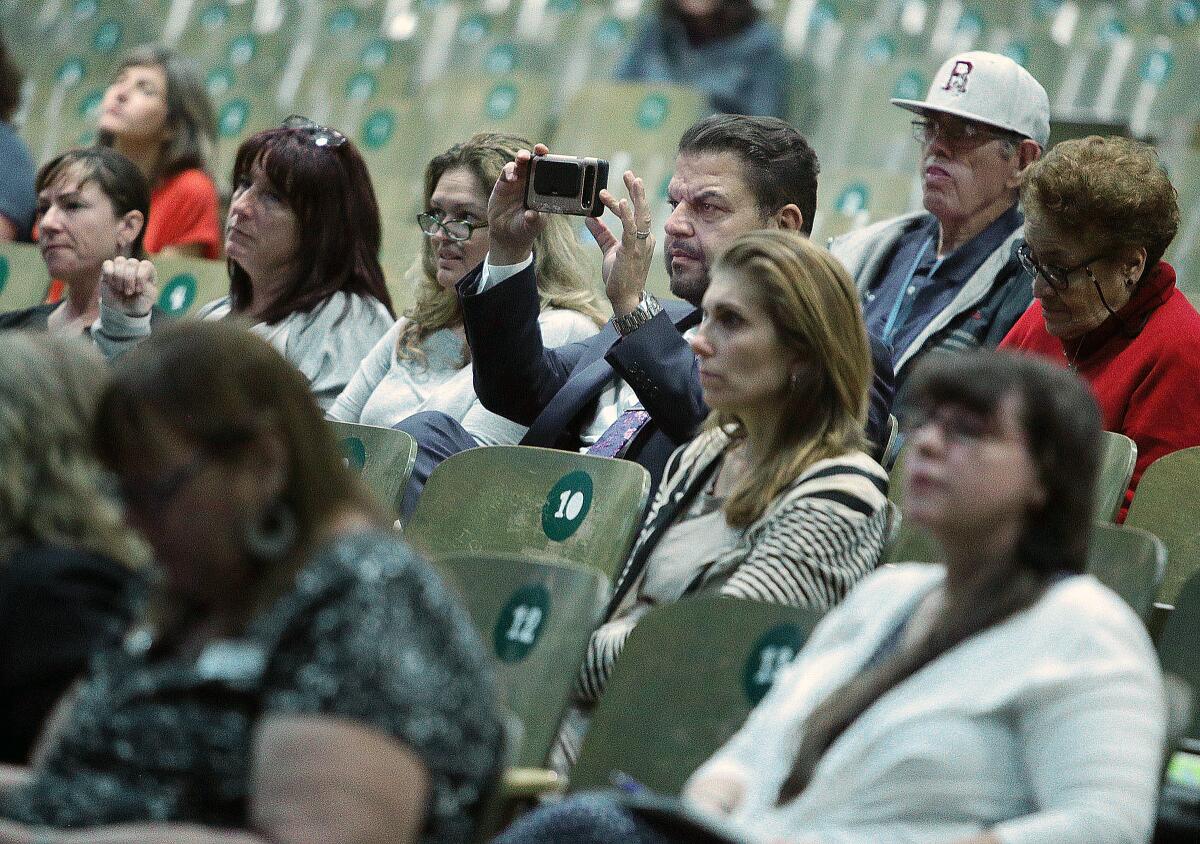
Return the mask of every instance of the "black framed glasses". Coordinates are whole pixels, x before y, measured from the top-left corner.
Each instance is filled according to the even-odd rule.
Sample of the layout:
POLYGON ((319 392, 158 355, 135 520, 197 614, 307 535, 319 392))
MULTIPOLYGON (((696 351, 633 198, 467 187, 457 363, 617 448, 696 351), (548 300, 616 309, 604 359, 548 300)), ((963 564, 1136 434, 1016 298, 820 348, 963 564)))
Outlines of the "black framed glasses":
POLYGON ((348 140, 346 136, 337 130, 321 125, 302 115, 294 114, 286 118, 281 124, 281 128, 304 130, 309 135, 314 146, 322 148, 336 148, 345 144, 348 140))
POLYGON ((469 240, 475 230, 489 227, 487 222, 475 222, 459 219, 446 219, 441 215, 428 212, 421 212, 416 217, 418 225, 425 236, 432 237, 440 231, 450 240, 458 242, 469 240))
POLYGON ((1030 273, 1041 276, 1055 291, 1064 291, 1070 284, 1070 276, 1080 270, 1084 271, 1092 282, 1097 283, 1091 268, 1091 264, 1105 257, 1103 253, 1071 267, 1064 267, 1056 265, 1043 263, 1036 258, 1027 243, 1021 243, 1017 249, 1017 256, 1023 268, 1030 273))
POLYGON ((1019 143, 1020 137, 1014 134, 973 122, 953 120, 935 120, 926 118, 911 121, 913 138, 924 146, 928 146, 940 135, 946 143, 954 147, 974 147, 991 140, 1009 140, 1019 143))

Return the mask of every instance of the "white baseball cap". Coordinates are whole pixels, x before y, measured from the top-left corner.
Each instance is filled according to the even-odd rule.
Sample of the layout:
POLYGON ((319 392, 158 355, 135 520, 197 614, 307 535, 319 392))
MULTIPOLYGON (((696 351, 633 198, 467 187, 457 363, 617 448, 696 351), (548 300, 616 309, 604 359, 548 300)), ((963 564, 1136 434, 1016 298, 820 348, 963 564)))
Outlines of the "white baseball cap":
POLYGON ((1032 139, 1045 149, 1049 139, 1049 102, 1045 89, 1030 73, 1010 58, 992 52, 972 51, 952 56, 939 69, 923 101, 892 98, 891 103, 919 114, 931 112, 944 113, 1008 130, 1032 139))

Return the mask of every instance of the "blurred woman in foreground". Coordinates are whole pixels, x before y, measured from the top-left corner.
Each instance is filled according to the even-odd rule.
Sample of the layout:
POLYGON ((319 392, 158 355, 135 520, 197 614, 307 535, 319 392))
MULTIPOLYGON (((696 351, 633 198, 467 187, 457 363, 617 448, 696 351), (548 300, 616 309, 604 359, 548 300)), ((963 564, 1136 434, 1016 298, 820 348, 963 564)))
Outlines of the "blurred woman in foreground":
POLYGON ((122 359, 100 403, 93 437, 97 449, 120 483, 129 519, 148 538, 162 577, 142 633, 129 638, 125 650, 101 661, 68 704, 31 769, 2 773, 0 841, 277 842, 464 841, 496 768, 501 732, 484 649, 468 620, 431 570, 398 540, 366 491, 350 473, 301 376, 262 340, 229 324, 193 322, 164 330, 122 359))

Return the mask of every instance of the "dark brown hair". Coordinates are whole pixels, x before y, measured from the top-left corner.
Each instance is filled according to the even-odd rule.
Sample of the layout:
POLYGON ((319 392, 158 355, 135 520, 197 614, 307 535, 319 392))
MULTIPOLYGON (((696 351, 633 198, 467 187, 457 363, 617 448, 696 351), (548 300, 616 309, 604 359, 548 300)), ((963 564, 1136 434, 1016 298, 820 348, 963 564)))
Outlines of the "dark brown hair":
POLYGON ((819 165, 816 154, 803 136, 784 121, 773 117, 718 114, 703 119, 689 128, 681 138, 678 151, 680 155, 732 153, 743 163, 743 175, 763 215, 770 215, 789 204, 796 204, 803 216, 802 232, 811 234, 815 214, 819 165))
MULTIPOLYGON (((337 146, 316 146, 312 129, 303 128, 276 128, 257 133, 244 141, 238 150, 232 174, 234 188, 249 182, 253 168, 259 167, 272 188, 296 215, 300 248, 297 273, 280 295, 261 312, 261 321, 274 324, 295 312, 309 312, 338 291, 376 298, 395 316, 379 259, 381 243, 381 219, 374 189, 364 161, 350 140, 337 146)), ((233 311, 242 312, 249 308, 254 297, 249 276, 235 261, 229 261, 233 311)))
MULTIPOLYGON (((131 67, 161 67, 166 80, 167 126, 170 130, 170 138, 164 142, 149 181, 154 185, 175 174, 191 168, 206 169, 217 140, 217 123, 215 111, 207 93, 198 63, 162 45, 143 45, 133 50, 123 59, 114 76, 131 67)), ((98 143, 111 147, 115 140, 111 132, 99 132, 98 143)))
POLYGON ((41 167, 35 179, 35 191, 39 193, 47 187, 64 178, 78 178, 80 183, 94 182, 110 200, 119 219, 132 210, 141 211, 144 221, 130 248, 131 257, 143 257, 143 238, 149 218, 150 190, 142 171, 125 156, 108 147, 92 147, 64 152, 41 167))
MULTIPOLYGON (((340 512, 353 509, 371 514, 381 526, 388 522, 359 481, 348 471, 335 439, 313 397, 306 379, 266 342, 235 321, 198 321, 181 323, 154 334, 116 362, 111 382, 98 401, 92 441, 100 460, 119 477, 146 455, 161 453, 163 431, 185 439, 216 460, 233 461, 244 457, 248 448, 268 429, 278 435, 286 451, 286 482, 282 500, 296 516, 298 531, 296 550, 272 568, 264 569, 252 593, 245 596, 243 620, 248 620, 289 589, 319 530, 340 512)), ((159 615, 168 625, 180 609, 167 607, 159 615)))
POLYGON ((835 740, 861 715, 890 690, 957 645, 1036 603, 1056 575, 1085 571, 1101 443, 1100 412, 1089 390, 1073 373, 1033 357, 985 350, 960 354, 931 354, 921 360, 910 382, 910 402, 925 411, 951 404, 994 417, 1008 396, 1017 397, 1020 426, 1046 498, 1040 507, 1029 512, 1012 558, 997 566, 981 566, 963 595, 951 596, 928 633, 909 650, 898 650, 831 693, 808 717, 797 757, 777 799, 780 804, 798 795, 810 780, 818 762, 835 740))
POLYGON ((0 31, 0 121, 8 122, 20 103, 20 93, 23 74, 13 61, 4 41, 2 31, 0 31))
MULTIPOLYGON (((712 24, 705 29, 724 37, 731 36, 742 31, 759 19, 760 13, 751 0, 720 0, 712 15, 712 24)), ((677 20, 691 33, 695 30, 695 19, 683 11, 676 0, 664 0, 661 9, 661 15, 664 19, 677 20)))

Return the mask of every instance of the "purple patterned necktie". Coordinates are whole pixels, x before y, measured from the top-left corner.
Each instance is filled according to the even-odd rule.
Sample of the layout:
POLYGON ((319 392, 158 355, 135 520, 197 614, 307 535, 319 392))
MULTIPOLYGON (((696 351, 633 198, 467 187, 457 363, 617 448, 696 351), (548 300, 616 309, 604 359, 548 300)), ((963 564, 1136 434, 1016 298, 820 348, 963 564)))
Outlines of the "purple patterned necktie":
POLYGON ((588 449, 587 454, 604 457, 615 457, 622 453, 636 434, 650 420, 650 414, 641 407, 635 407, 623 412, 613 424, 608 427, 592 446, 588 449))

